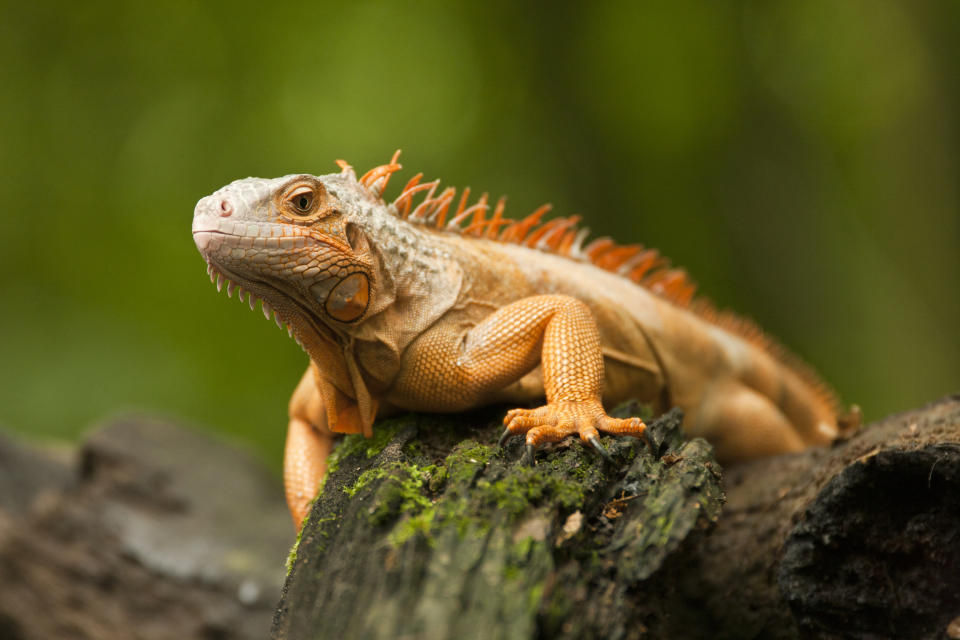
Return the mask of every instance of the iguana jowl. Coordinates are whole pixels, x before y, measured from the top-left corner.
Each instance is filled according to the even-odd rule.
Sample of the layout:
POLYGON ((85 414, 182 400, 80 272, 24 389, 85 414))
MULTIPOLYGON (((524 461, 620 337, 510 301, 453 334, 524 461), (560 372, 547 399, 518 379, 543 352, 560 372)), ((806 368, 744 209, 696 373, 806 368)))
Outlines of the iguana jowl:
POLYGON ((310 357, 310 364, 291 398, 284 471, 287 501, 298 528, 324 474, 334 432, 371 434, 375 416, 398 409, 450 412, 499 401, 527 405, 547 399, 540 408, 508 411, 504 436, 524 433, 531 461, 535 446, 574 434, 602 451, 597 433, 640 436, 646 428, 640 419, 608 418, 601 404, 638 396, 663 411, 674 404, 685 409, 685 432, 711 440, 721 461, 736 461, 830 442, 852 417, 840 417, 834 395, 809 369, 748 322, 692 297, 694 288, 682 270, 671 269, 655 250, 599 238, 585 245, 586 230, 576 229, 577 217, 540 221, 548 206, 517 222, 503 218, 503 199, 490 211, 486 194, 469 207, 469 188, 458 198, 451 187, 437 194, 439 181, 421 183, 421 174, 410 180, 392 204, 381 199, 391 175, 400 169, 397 156, 358 179, 350 166, 340 160, 340 174, 239 180, 198 201, 193 222, 193 237, 217 285, 261 301, 264 313, 289 329, 310 357))

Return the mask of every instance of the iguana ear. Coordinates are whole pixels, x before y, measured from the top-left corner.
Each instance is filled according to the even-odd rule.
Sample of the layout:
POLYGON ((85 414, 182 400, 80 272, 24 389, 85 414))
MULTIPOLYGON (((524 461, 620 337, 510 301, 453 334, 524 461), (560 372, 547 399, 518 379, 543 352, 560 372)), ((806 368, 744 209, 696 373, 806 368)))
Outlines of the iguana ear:
POLYGON ((326 300, 324 307, 326 312, 335 319, 342 322, 352 322, 360 318, 366 311, 369 301, 370 286, 368 276, 363 273, 353 273, 340 281, 331 291, 326 300))
POLYGON ((387 285, 393 287, 393 296, 389 297, 390 303, 384 304, 388 297, 380 292, 375 293, 366 319, 351 333, 356 340, 382 343, 397 353, 397 359, 403 349, 435 322, 455 304, 460 294, 463 281, 463 270, 456 262, 425 258, 417 269, 397 267, 380 270, 378 276, 392 271, 396 279, 387 285))
MULTIPOLYGON (((355 279, 348 283, 352 275, 337 284, 328 297, 333 298, 336 290, 343 286, 342 297, 352 300, 351 305, 355 307, 364 302, 364 311, 351 320, 355 320, 363 315, 370 317, 379 313, 394 302, 396 291, 391 269, 385 267, 385 260, 379 248, 370 241, 362 227, 354 222, 347 222, 345 230, 347 240, 355 255, 367 261, 371 272, 365 283, 355 279), (362 299, 366 295, 366 302, 362 299)), ((327 312, 337 320, 349 322, 336 314, 328 307, 327 312)), ((342 311, 340 315, 346 315, 347 311, 342 311)), ((340 305, 339 300, 334 303, 340 305)))

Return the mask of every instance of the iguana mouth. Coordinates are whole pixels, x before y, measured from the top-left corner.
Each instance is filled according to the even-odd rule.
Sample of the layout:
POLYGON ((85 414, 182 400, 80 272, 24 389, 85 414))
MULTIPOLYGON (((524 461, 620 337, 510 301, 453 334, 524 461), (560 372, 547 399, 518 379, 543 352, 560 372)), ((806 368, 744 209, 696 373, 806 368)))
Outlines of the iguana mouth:
MULTIPOLYGON (((199 228, 192 231, 194 240, 199 250, 205 254, 213 238, 217 236, 236 239, 252 239, 254 247, 278 250, 287 250, 293 248, 298 241, 303 241, 315 244, 328 244, 309 234, 288 234, 262 236, 250 233, 236 233, 217 228, 199 228)), ((281 228, 283 225, 275 225, 281 228)))
POLYGON ((202 253, 205 252, 213 236, 218 235, 229 235, 215 229, 194 229, 192 233, 196 246, 202 253))

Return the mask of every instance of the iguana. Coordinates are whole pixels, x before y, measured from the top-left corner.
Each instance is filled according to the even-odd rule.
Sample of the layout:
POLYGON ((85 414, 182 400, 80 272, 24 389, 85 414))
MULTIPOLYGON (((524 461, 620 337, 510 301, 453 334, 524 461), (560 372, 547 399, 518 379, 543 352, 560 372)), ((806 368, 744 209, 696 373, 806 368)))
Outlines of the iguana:
POLYGON ((338 174, 239 179, 197 202, 192 235, 217 286, 247 297, 251 308, 260 299, 264 314, 285 326, 311 360, 291 399, 284 468, 286 497, 297 528, 324 475, 335 432, 371 435, 374 418, 400 409, 452 413, 488 403, 547 404, 508 411, 503 437, 525 433, 527 460, 532 463, 536 446, 575 434, 604 454, 598 433, 643 436, 645 425, 639 418, 613 419, 606 414, 602 403, 637 397, 662 411, 676 404, 685 411, 685 433, 710 439, 719 460, 729 462, 828 443, 857 419, 855 412, 841 417, 834 393, 806 366, 749 322, 694 296, 694 286, 683 270, 673 268, 657 251, 637 244, 619 245, 604 236, 587 243, 588 230, 578 228, 578 216, 542 220, 549 204, 516 221, 504 218, 504 198, 491 207, 486 193, 471 205, 469 188, 457 199, 455 189, 413 176, 391 204, 382 199, 390 178, 400 168, 398 151, 389 162, 358 177, 344 160, 338 174))

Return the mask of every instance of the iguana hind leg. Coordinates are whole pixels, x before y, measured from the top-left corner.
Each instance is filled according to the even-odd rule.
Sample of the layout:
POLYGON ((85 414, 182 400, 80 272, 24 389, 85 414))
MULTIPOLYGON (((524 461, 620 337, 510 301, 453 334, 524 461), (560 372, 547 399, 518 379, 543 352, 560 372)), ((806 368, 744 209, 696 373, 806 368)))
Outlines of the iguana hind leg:
POLYGON ((731 380, 711 386, 702 398, 698 406, 690 411, 688 416, 690 432, 694 435, 706 437, 714 446, 717 458, 725 464, 801 450, 805 447, 796 427, 776 404, 764 395, 738 382, 731 380))

